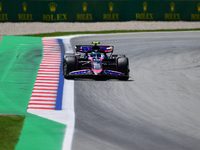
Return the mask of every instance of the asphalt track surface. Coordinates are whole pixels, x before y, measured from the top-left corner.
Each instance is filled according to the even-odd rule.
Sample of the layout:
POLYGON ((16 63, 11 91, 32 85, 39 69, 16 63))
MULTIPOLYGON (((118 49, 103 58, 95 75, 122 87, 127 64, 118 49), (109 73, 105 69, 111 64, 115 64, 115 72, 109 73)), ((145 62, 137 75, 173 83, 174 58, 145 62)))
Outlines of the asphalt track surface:
POLYGON ((200 149, 200 81, 200 32, 166 32, 162 33, 144 33, 122 34, 105 35, 73 38, 70 42, 73 46, 77 44, 89 44, 93 41, 100 41, 102 45, 115 45, 115 54, 124 54, 128 56, 131 70, 130 74, 131 78, 127 81, 109 80, 97 80, 79 79, 75 80, 75 98, 74 102, 75 110, 75 129, 72 146, 72 150, 136 150, 195 150, 200 149))

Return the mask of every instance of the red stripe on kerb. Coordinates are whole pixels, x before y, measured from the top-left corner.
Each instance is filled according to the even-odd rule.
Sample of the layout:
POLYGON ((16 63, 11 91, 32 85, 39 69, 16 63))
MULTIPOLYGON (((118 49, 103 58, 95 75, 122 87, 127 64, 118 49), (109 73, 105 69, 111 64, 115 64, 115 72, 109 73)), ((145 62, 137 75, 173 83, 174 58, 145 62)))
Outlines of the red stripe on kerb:
POLYGON ((43 71, 39 70, 38 73, 41 74, 49 74, 47 75, 53 74, 51 75, 55 74, 59 74, 59 71, 54 70, 56 71, 51 71, 49 72, 48 70, 44 71, 46 70, 43 71))
POLYGON ((53 57, 48 56, 44 56, 42 60, 42 61, 47 60, 52 61, 56 60, 56 59, 61 61, 61 57, 60 56, 58 57, 51 56, 53 57))
POLYGON ((41 107, 28 107, 28 109, 40 109, 51 110, 55 110, 55 108, 51 108, 41 107))
POLYGON ((49 86, 45 85, 34 85, 34 87, 58 87, 58 85, 52 86, 54 85, 47 85, 49 86))
POLYGON ((43 78, 37 77, 36 80, 51 81, 59 81, 59 79, 56 79, 52 78, 54 79, 50 78, 43 78))
POLYGON ((53 43, 44 43, 44 48, 50 48, 48 49, 55 48, 56 46, 56 48, 60 47, 59 44, 53 43))
POLYGON ((37 99, 31 99, 30 102, 32 101, 36 101, 47 102, 56 102, 56 100, 49 100, 37 99))
POLYGON ((48 105, 46 106, 50 105, 48 106, 54 106, 55 104, 42 103, 29 103, 29 105, 48 105))
POLYGON ((58 42, 54 41, 43 41, 43 45, 46 46, 53 46, 51 45, 59 46, 58 42))
POLYGON ((38 75, 59 75, 59 73, 38 73, 38 75))
POLYGON ((49 50, 49 52, 44 52, 43 55, 49 56, 53 56, 51 55, 56 56, 61 56, 61 54, 59 52, 58 54, 59 50, 58 52, 54 52, 49 50))
POLYGON ((46 61, 42 61, 43 65, 59 65, 60 67, 60 62, 56 62, 46 61))
POLYGON ((39 70, 42 69, 40 70, 45 69, 61 69, 58 67, 40 67, 39 70))
POLYGON ((44 98, 56 98, 58 96, 53 96, 41 95, 33 95, 31 97, 35 98, 33 97, 44 98))
POLYGON ((59 51, 55 53, 55 52, 50 51, 48 52, 44 52, 43 55, 48 56, 60 56, 62 55, 58 53, 59 51))
POLYGON ((61 61, 61 58, 60 57, 56 58, 58 57, 54 58, 56 57, 47 57, 47 56, 43 58, 42 61, 42 62, 45 61, 54 62, 54 59, 59 59, 57 60, 61 61))
MULTIPOLYGON (((43 58, 41 62, 41 66, 42 65, 46 64, 42 62, 54 62, 54 60, 53 58, 43 58)), ((56 58, 55 60, 58 59, 59 59, 61 63, 61 58, 56 58)))
POLYGON ((32 92, 32 94, 57 94, 57 90, 56 92, 48 91, 50 92, 32 92))
POLYGON ((42 61, 46 60, 53 61, 61 61, 61 58, 60 57, 56 58, 58 57, 54 58, 56 57, 51 58, 51 60, 49 60, 49 59, 45 57, 45 58, 42 59, 42 61))
POLYGON ((61 51, 59 51, 55 52, 57 51, 48 51, 50 52, 44 51, 43 54, 43 56, 57 56, 57 57, 62 55, 57 53, 61 51))
POLYGON ((55 67, 59 66, 60 68, 60 63, 52 64, 49 63, 45 64, 47 63, 43 63, 39 66, 52 66, 50 67, 57 66, 55 67))
POLYGON ((43 64, 45 64, 45 62, 49 62, 47 63, 54 62, 61 62, 61 59, 44 59, 40 62, 43 64))
POLYGON ((53 78, 51 79, 55 78, 59 78, 59 76, 57 75, 55 76, 37 76, 37 78, 53 78))
POLYGON ((45 53, 43 53, 43 59, 45 56, 45 58, 49 57, 54 58, 60 58, 62 56, 59 54, 49 54, 49 55, 45 53))
POLYGON ((43 54, 44 59, 45 58, 49 58, 47 57, 52 58, 60 58, 61 55, 59 54, 52 54, 46 55, 48 54, 43 54))
POLYGON ((51 66, 55 65, 59 65, 60 67, 61 62, 57 62, 47 61, 42 61, 41 63, 44 65, 53 65, 51 66))
POLYGON ((37 78, 37 80, 42 80, 47 81, 45 80, 50 81, 59 81, 59 79, 52 79, 46 78, 48 79, 43 78, 39 79, 41 78, 37 78))
POLYGON ((48 59, 50 58, 45 58, 41 60, 43 61, 41 62, 47 61, 52 62, 57 61, 61 62, 61 58, 52 58, 48 59))
POLYGON ((57 91, 57 89, 53 89, 45 88, 35 88, 32 90, 42 90, 40 91, 44 90, 53 91, 57 91))
POLYGON ((55 69, 51 69, 48 68, 44 69, 39 69, 39 72, 51 72, 54 73, 52 72, 60 72, 60 70, 61 69, 57 68, 55 69), (60 69, 59 70, 59 71, 57 70, 60 69))
POLYGON ((38 71, 45 72, 60 72, 60 70, 56 69, 46 70, 48 69, 43 70, 45 69, 41 69, 38 71))
POLYGON ((45 52, 44 51, 43 56, 47 57, 51 57, 55 56, 56 57, 60 57, 62 55, 58 53, 60 51, 56 52, 58 54, 55 54, 55 52, 52 52, 48 51, 50 52, 45 52))
POLYGON ((52 54, 61 55, 61 54, 57 52, 60 52, 60 47, 59 49, 54 47, 50 49, 47 49, 43 50, 43 54, 52 54))
POLYGON ((49 55, 45 54, 44 53, 43 58, 49 58, 47 57, 56 58, 60 58, 61 56, 60 54, 56 54, 52 55, 54 54, 49 55))
POLYGON ((53 85, 57 85, 59 83, 55 82, 34 82, 37 84, 45 84, 50 85, 48 84, 53 85))
POLYGON ((60 65, 41 65, 40 68, 48 68, 46 69, 54 67, 59 68, 60 68, 60 65))
POLYGON ((44 54, 43 57, 44 58, 58 58, 56 59, 61 58, 61 55, 54 55, 56 54, 52 55, 48 55, 44 54))
POLYGON ((60 48, 58 47, 52 47, 50 48, 44 48, 43 51, 44 53, 48 51, 49 52, 58 52, 59 51, 60 53, 60 48))
POLYGON ((49 58, 48 56, 48 58, 46 57, 40 62, 46 62, 44 61, 49 62, 55 62, 53 61, 57 62, 57 61, 61 62, 61 58, 58 58, 54 59, 53 57, 49 58))
POLYGON ((50 73, 48 72, 55 73, 60 72, 60 68, 59 70, 57 69, 40 69, 39 72, 46 72, 50 73))

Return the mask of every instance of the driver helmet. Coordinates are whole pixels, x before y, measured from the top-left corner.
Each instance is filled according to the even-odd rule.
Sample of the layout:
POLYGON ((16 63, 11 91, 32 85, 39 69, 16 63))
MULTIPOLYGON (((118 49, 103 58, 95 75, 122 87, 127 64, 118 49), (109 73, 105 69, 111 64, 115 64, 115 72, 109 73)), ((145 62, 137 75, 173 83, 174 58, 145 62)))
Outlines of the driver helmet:
POLYGON ((91 53, 91 57, 93 57, 97 54, 94 52, 93 52, 91 53))

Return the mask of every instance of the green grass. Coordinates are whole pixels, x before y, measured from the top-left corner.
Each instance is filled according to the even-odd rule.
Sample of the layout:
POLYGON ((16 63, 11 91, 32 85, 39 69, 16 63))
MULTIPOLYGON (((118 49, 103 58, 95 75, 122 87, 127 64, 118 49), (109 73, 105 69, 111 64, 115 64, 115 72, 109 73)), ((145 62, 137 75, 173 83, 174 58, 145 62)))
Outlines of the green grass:
POLYGON ((3 115, 1 116, 0 117, 0 149, 3 150, 14 150, 15 147, 18 141, 21 130, 24 122, 25 116, 11 116, 3 115))
POLYGON ((181 31, 200 31, 200 28, 196 28, 198 29, 168 29, 152 30, 118 30, 102 31, 87 31, 71 32, 59 32, 47 33, 33 34, 25 35, 23 36, 28 36, 43 37, 48 37, 59 36, 70 35, 85 34, 104 34, 119 33, 127 33, 142 32, 166 32, 181 31))

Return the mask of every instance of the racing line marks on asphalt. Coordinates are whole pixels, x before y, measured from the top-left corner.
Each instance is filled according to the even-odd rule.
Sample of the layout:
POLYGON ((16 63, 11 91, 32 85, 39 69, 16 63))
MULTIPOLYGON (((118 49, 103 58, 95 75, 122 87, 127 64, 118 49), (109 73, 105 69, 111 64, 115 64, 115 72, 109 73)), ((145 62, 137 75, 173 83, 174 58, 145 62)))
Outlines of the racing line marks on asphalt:
POLYGON ((61 61, 61 53, 60 46, 57 39, 49 38, 44 38, 42 39, 43 45, 43 58, 40 65, 37 76, 34 86, 32 94, 28 106, 28 110, 32 109, 55 110, 57 94, 58 86, 59 82, 59 78, 61 61))

